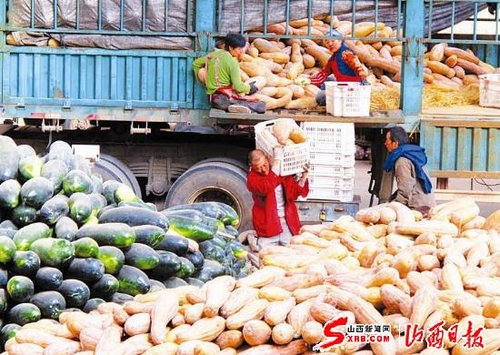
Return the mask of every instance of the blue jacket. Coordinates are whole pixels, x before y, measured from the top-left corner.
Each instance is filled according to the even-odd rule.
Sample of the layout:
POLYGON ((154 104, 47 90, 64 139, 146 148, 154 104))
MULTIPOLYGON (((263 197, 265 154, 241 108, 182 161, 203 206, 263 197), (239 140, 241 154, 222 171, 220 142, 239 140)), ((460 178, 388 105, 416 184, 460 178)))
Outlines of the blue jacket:
POLYGON ((427 164, 427 158, 425 154, 425 149, 419 146, 412 144, 403 144, 389 154, 384 164, 384 170, 388 172, 393 170, 396 162, 400 157, 404 157, 410 160, 414 165, 417 178, 421 185, 425 193, 430 193, 432 189, 432 184, 428 176, 422 168, 427 164))

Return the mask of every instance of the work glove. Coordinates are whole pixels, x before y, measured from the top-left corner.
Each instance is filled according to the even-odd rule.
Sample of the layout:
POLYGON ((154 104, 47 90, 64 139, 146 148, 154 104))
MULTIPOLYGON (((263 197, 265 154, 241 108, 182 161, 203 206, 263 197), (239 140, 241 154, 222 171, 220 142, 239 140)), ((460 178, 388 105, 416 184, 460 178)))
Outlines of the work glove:
POLYGON ((366 86, 371 85, 368 81, 367 79, 362 79, 360 83, 362 84, 360 85, 366 86))
POLYGON ((295 175, 295 181, 299 183, 300 186, 304 186, 309 174, 310 165, 311 164, 307 163, 303 166, 303 172, 295 175))
POLYGON ((251 95, 255 94, 258 90, 259 89, 255 86, 254 82, 252 82, 248 85, 250 85, 250 88, 249 95, 251 95))

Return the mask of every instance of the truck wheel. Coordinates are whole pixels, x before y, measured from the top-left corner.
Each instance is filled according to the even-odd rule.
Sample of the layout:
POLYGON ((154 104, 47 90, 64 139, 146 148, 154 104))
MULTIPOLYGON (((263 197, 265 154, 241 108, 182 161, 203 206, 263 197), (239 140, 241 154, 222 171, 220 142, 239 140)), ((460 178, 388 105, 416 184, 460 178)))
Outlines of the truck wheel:
POLYGON ((216 201, 225 203, 231 206, 238 212, 241 221, 238 227, 241 232, 249 229, 253 229, 251 209, 253 203, 251 195, 246 186, 246 171, 226 161, 209 161, 199 163, 193 166, 177 179, 170 189, 165 202, 165 206, 172 206, 182 204, 207 201, 216 201))
POLYGON ((122 183, 126 184, 131 187, 136 195, 140 198, 142 198, 141 190, 138 182, 136 178, 130 169, 123 163, 118 159, 106 154, 101 154, 100 159, 96 162, 94 166, 93 171, 101 175, 104 181, 113 179, 122 183))

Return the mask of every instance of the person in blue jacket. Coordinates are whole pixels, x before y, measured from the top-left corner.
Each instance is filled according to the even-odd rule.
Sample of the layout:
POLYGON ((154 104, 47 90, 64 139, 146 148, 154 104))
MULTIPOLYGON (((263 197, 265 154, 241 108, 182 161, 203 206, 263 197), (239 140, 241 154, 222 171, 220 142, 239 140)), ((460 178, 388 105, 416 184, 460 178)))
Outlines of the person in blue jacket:
POLYGON ((413 209, 420 211, 425 215, 435 204, 435 200, 432 191, 432 184, 428 175, 425 169, 427 162, 427 158, 425 154, 425 149, 417 145, 409 143, 408 136, 405 130, 401 127, 395 126, 388 131, 386 135, 385 145, 389 153, 384 163, 383 169, 387 172, 394 171, 394 175, 397 185, 397 189, 391 198, 391 200, 399 202, 413 209))

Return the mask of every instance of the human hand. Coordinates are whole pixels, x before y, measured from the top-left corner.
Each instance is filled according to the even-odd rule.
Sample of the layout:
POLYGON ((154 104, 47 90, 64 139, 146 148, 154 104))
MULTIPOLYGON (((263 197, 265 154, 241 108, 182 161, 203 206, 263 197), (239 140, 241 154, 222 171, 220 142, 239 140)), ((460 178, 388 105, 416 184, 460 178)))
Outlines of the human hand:
POLYGON ((308 178, 309 170, 310 166, 309 163, 306 163, 303 167, 303 172, 300 174, 301 175, 296 177, 297 180, 296 180, 299 184, 299 185, 303 187, 305 184, 308 178))
POLYGON ((303 172, 301 174, 299 179, 303 181, 305 181, 308 177, 310 166, 309 162, 303 165, 303 172))
POLYGON ((251 82, 249 83, 250 87, 249 95, 251 95, 255 94, 258 90, 258 88, 256 87, 254 82, 251 82))

